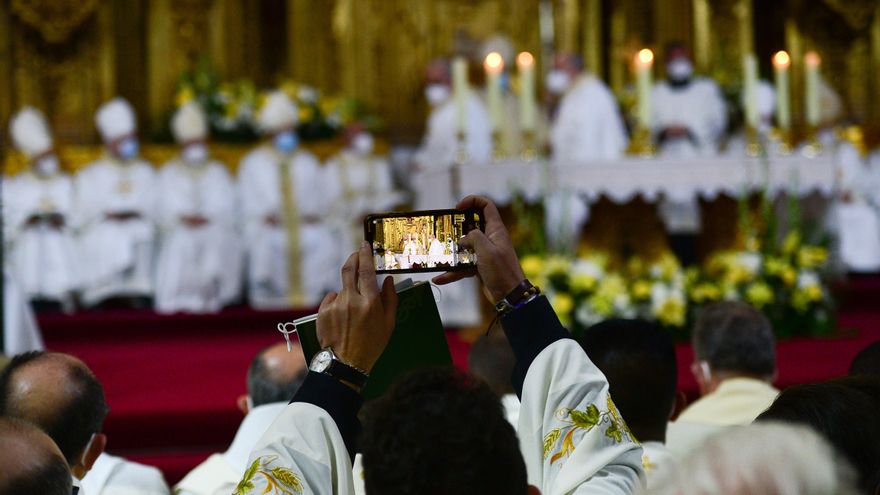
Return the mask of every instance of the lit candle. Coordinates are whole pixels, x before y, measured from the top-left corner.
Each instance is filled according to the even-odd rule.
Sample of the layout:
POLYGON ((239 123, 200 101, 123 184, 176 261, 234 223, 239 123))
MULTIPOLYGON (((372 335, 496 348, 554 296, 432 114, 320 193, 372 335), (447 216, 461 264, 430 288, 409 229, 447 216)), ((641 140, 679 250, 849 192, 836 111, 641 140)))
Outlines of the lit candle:
POLYGON ((637 100, 638 104, 637 113, 637 119, 639 126, 643 129, 649 129, 651 126, 651 112, 652 70, 654 58, 653 52, 649 49, 642 49, 637 54, 635 58, 635 66, 637 89, 637 100))
POLYGON ((503 113, 501 83, 500 76, 504 67, 504 60, 498 52, 491 52, 486 57, 484 63, 484 67, 486 74, 487 96, 488 109, 493 130, 498 131, 503 125, 504 116, 503 113))
POLYGON ((536 126, 535 80, 535 63, 534 58, 530 52, 520 52, 516 59, 519 77, 519 86, 520 126, 522 131, 533 132, 536 126))
POLYGON ((809 126, 816 127, 820 124, 819 73, 821 62, 821 58, 815 51, 806 52, 804 59, 805 67, 805 105, 806 121, 809 126))
POLYGON ((784 51, 778 51, 772 58, 774 69, 776 93, 776 118, 777 124, 780 129, 787 130, 791 127, 789 72, 791 61, 789 54, 784 51))
POLYGON ((743 87, 744 93, 744 105, 745 121, 747 126, 752 129, 757 129, 759 124, 759 118, 757 110, 756 94, 757 80, 757 61, 754 54, 748 54, 744 56, 744 83, 743 87))
POLYGON ((456 57, 452 63, 453 102, 456 113, 456 131, 463 135, 465 131, 466 96, 468 89, 467 64, 466 60, 462 57, 456 57))

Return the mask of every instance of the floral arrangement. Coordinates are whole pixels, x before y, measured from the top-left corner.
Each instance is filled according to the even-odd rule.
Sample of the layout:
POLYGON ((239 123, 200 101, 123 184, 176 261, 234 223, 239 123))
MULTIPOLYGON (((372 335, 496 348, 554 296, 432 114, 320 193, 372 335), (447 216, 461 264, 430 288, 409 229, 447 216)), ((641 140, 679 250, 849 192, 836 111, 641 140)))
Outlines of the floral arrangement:
MULTIPOLYGON (((213 139, 222 142, 250 142, 259 138, 260 132, 256 119, 263 97, 252 81, 244 79, 236 81, 222 81, 217 71, 209 61, 203 59, 190 71, 182 72, 177 85, 175 103, 178 107, 195 99, 206 109, 213 139)), ((331 139, 337 136, 347 126, 357 121, 363 124, 373 131, 381 125, 375 116, 367 113, 362 104, 354 98, 322 94, 320 90, 311 86, 286 80, 279 87, 297 104, 299 111, 299 122, 297 131, 301 139, 308 141, 331 139)))
POLYGON ((611 266, 609 257, 601 253, 580 258, 528 255, 521 260, 526 275, 544 290, 564 325, 577 334, 592 325, 609 318, 638 318, 656 322, 684 339, 701 307, 717 301, 744 301, 766 313, 779 336, 828 334, 834 329, 831 295, 827 285, 828 267, 828 250, 818 245, 804 244, 798 232, 793 232, 778 246, 763 251, 754 244, 744 249, 713 254, 702 266, 684 269, 673 255, 666 254, 651 262, 635 257, 619 266, 611 266))

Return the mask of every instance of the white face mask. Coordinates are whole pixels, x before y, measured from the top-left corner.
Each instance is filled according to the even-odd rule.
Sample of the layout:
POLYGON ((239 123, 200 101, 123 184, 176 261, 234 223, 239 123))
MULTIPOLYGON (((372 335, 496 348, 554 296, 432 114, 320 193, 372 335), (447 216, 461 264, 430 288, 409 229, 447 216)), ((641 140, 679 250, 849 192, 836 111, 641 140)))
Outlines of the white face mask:
POLYGON ((433 107, 437 107, 449 99, 450 95, 450 89, 447 85, 439 84, 429 84, 425 89, 425 96, 429 104, 433 107))
POLYGON ((693 74, 693 65, 689 60, 682 58, 671 61, 667 66, 667 73, 669 78, 674 81, 684 81, 690 78, 693 74))
POLYGON ((195 165, 203 163, 208 159, 208 151, 207 146, 203 143, 195 143, 187 146, 181 152, 182 159, 187 163, 191 165, 195 165))
POLYGON ((44 177, 48 177, 56 174, 60 168, 59 160, 55 154, 50 154, 38 159, 33 166, 35 173, 44 177))
POLYGON ((545 81, 546 88, 551 93, 557 95, 561 94, 566 91, 571 83, 571 77, 569 73, 558 69, 553 69, 547 75, 545 81))
POLYGON ((362 132, 356 135, 352 140, 351 147, 354 152, 360 155, 369 155, 372 153, 374 146, 374 139, 371 134, 362 132))

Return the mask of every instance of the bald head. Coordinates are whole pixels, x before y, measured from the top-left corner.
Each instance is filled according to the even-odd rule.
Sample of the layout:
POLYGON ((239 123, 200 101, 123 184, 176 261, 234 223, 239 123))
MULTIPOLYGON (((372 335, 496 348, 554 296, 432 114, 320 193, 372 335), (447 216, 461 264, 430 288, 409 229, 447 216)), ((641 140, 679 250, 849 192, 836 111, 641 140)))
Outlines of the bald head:
POLYGON ((30 422, 46 432, 58 446, 70 465, 75 463, 95 433, 99 432, 107 413, 103 389, 95 377, 83 362, 71 356, 58 353, 31 352, 16 356, 0 376, 0 414, 30 422))
POLYGON ((71 477, 68 465, 59 449, 50 437, 33 425, 20 420, 0 417, 0 495, 69 495, 71 491, 71 477))
POLYGON ((289 353, 285 343, 280 343, 264 348, 252 361, 248 374, 248 393, 254 406, 278 402, 288 402, 293 396, 305 377, 307 368, 298 342, 292 341, 293 350, 289 353))

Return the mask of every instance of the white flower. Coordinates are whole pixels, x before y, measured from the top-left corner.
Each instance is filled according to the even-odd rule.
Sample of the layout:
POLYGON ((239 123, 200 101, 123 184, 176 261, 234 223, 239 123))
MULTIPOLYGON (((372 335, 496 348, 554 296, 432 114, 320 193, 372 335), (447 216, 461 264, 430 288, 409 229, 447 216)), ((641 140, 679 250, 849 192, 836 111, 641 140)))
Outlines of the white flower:
POLYGON ((762 257, 759 253, 751 252, 741 252, 736 257, 736 262, 746 270, 751 276, 757 275, 760 271, 763 261, 762 257))
POLYGON ((811 287, 819 286, 821 282, 819 276, 815 272, 811 271, 804 271, 799 274, 797 281, 797 287, 800 289, 805 289, 811 287))
POLYGON ((592 311, 590 303, 584 303, 579 306, 575 312, 575 318, 579 323, 585 327, 589 327, 603 321, 605 318, 598 314, 592 311))
POLYGON ((297 99, 304 103, 315 103, 318 98, 318 91, 314 88, 310 86, 306 85, 302 85, 298 90, 297 99))
POLYGON ((592 260, 588 259, 578 259, 571 264, 571 275, 582 275, 590 277, 596 280, 601 279, 605 273, 604 269, 599 264, 592 260))

